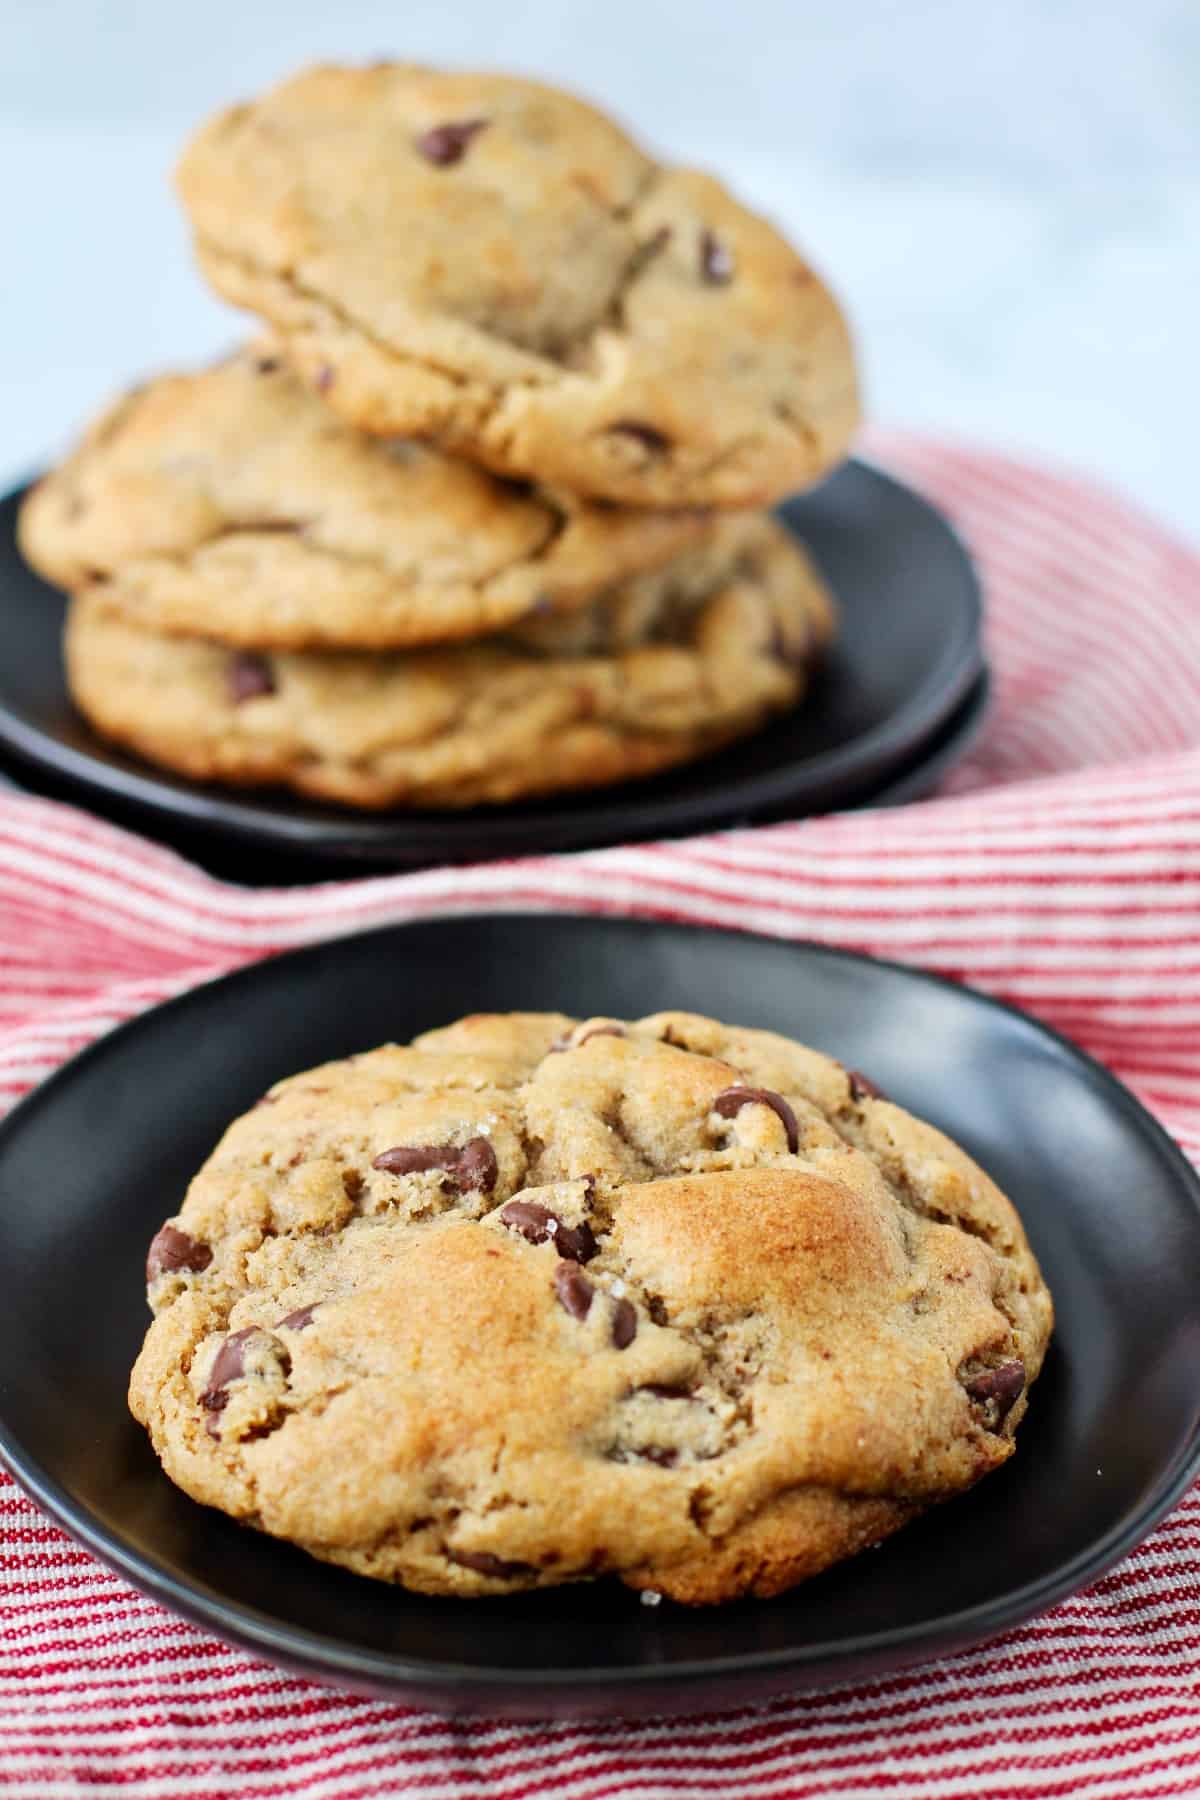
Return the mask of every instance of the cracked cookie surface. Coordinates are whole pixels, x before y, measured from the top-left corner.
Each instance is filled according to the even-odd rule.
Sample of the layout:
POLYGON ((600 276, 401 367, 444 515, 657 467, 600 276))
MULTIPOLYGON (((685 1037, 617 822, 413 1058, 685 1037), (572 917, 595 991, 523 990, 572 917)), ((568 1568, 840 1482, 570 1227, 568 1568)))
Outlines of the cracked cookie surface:
POLYGON ((132 1376, 130 1401, 170 1476, 193 1497, 347 1568, 431 1593, 485 1594, 607 1576, 695 1604, 779 1591, 885 1536, 1007 1460, 1051 1331, 1052 1305, 1014 1208, 963 1151, 827 1057, 771 1033, 728 1026, 685 1012, 627 1022, 548 1015, 475 1015, 414 1040, 320 1067, 278 1084, 230 1128, 151 1247, 146 1271, 154 1318, 132 1376))
POLYGON ((638 507, 765 505, 825 474, 844 454, 858 420, 856 377, 847 326, 832 295, 786 240, 705 173, 656 164, 614 123, 574 97, 525 80, 382 63, 368 68, 317 66, 207 123, 185 152, 177 177, 203 271, 222 295, 268 319, 306 379, 345 417, 371 432, 425 436, 500 470, 638 507))
POLYGON ((371 438, 340 421, 291 374, 272 347, 258 344, 203 372, 160 377, 107 408, 64 464, 39 483, 22 506, 18 533, 24 555, 44 577, 71 591, 119 580, 124 610, 150 627, 253 648, 399 648, 503 630, 526 617, 568 612, 703 541, 714 526, 699 513, 651 513, 592 506, 505 480, 410 441, 371 438))
POLYGON ((422 651, 248 653, 197 639, 162 636, 122 613, 124 585, 119 581, 85 591, 71 602, 65 640, 68 683, 78 707, 102 733, 187 776, 245 785, 287 785, 303 793, 360 807, 458 807, 593 786, 644 776, 697 757, 751 731, 801 699, 814 661, 833 633, 834 610, 823 584, 791 535, 768 517, 723 520, 706 543, 571 616, 530 621, 506 637, 422 651))

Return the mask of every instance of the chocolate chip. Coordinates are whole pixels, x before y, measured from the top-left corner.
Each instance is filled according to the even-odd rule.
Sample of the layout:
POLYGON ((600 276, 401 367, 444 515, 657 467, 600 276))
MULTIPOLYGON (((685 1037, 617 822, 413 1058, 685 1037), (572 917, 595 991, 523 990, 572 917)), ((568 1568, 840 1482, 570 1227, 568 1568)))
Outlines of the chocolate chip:
POLYGON ((455 1183, 463 1192, 467 1190, 489 1192, 494 1189, 498 1173, 498 1165, 493 1147, 486 1137, 479 1136, 469 1141, 460 1154, 454 1176, 455 1183))
POLYGON ((246 1345, 250 1339, 260 1336, 276 1348, 285 1371, 290 1369, 290 1359, 282 1345, 259 1327, 251 1326, 239 1330, 227 1336, 217 1353, 211 1368, 206 1388, 200 1397, 201 1406, 210 1414, 207 1424, 208 1433, 215 1437, 219 1436, 220 1429, 217 1415, 224 1410, 228 1399, 227 1388, 229 1383, 243 1376, 246 1345))
POLYGON ((704 280, 713 285, 724 285, 731 281, 735 272, 734 258, 728 247, 709 230, 704 230, 700 244, 700 269, 704 280))
POLYGON ((585 1263, 595 1256, 598 1248, 594 1235, 586 1220, 576 1227, 566 1226, 553 1212, 537 1203, 514 1200, 503 1207, 500 1214, 501 1221, 508 1227, 517 1231, 531 1243, 540 1244, 552 1239, 560 1256, 575 1263, 585 1263))
POLYGON ((536 1203, 513 1200, 506 1204, 500 1212, 501 1222, 535 1244, 539 1244, 556 1234, 559 1224, 556 1215, 548 1209, 536 1203))
POLYGON ((303 1331, 311 1324, 316 1308, 316 1303, 295 1310, 279 1320, 276 1329, 287 1328, 297 1332, 303 1331))
POLYGON ((724 1118, 733 1118, 746 1104, 762 1104, 774 1111, 785 1128, 788 1150, 794 1154, 798 1151, 799 1133, 797 1119, 791 1107, 783 1097, 774 1091, 737 1085, 729 1088, 718 1094, 713 1102, 713 1109, 724 1118))
POLYGON ((582 1264, 589 1262, 597 1253, 598 1246, 590 1225, 585 1220, 573 1227, 560 1224, 555 1236, 556 1249, 561 1257, 582 1264))
POLYGON ((462 1146, 451 1144, 416 1146, 397 1146, 384 1151, 373 1160, 372 1168, 399 1175, 437 1170, 445 1172, 447 1186, 456 1191, 492 1191, 497 1178, 498 1166, 494 1151, 487 1138, 479 1136, 462 1146))
POLYGON ((239 652, 230 659, 228 670, 228 685, 233 704, 240 704, 253 698, 271 695, 276 692, 276 683, 270 663, 266 658, 251 652, 239 652))
POLYGON ((636 1310, 627 1299, 621 1298, 615 1302, 612 1315, 611 1328, 612 1342, 617 1349, 624 1349, 636 1338, 638 1321, 636 1310))
POLYGON ((690 1401, 694 1400, 694 1391, 689 1387, 668 1384, 649 1383, 633 1391, 639 1393, 647 1393, 661 1399, 682 1400, 690 1401))
POLYGON ((318 369, 315 376, 314 384, 318 392, 326 392, 332 387, 335 377, 334 368, 328 364, 322 364, 318 369))
POLYGON ((264 356, 255 359, 255 370, 262 375, 277 372, 280 366, 279 358, 264 356))
POLYGON ((448 122, 428 129, 415 140, 416 148, 425 159, 438 166, 450 166, 460 161, 473 138, 487 126, 489 120, 478 118, 455 122, 448 122))
POLYGON ((814 646, 811 631, 804 627, 802 641, 789 641, 780 625, 777 621, 773 626, 768 645, 768 654, 776 661, 794 673, 805 674, 812 666, 814 646))
POLYGON ((559 1262, 555 1271, 554 1286, 558 1300, 565 1310, 575 1319, 581 1321, 587 1317, 595 1291, 593 1285, 573 1262, 559 1262))
POLYGON ((620 420, 612 423, 607 429, 612 434, 618 434, 632 438, 653 454, 662 454, 670 448, 670 439, 662 432, 656 428, 636 420, 620 420))
POLYGON ((550 1047, 550 1053, 558 1053, 581 1047, 592 1038, 603 1035, 622 1037, 627 1035, 623 1027, 616 1025, 598 1025, 586 1031, 583 1036, 577 1039, 570 1033, 556 1040, 550 1047))
POLYGON ((995 1403, 998 1423, 1002 1422, 1023 1391, 1026 1383, 1026 1373, 1023 1363, 1016 1358, 985 1371, 965 1382, 966 1393, 980 1404, 995 1403))
POLYGON ((586 1031, 582 1037, 578 1039, 576 1047, 581 1047, 593 1038, 605 1035, 624 1038, 626 1033, 623 1027, 615 1025, 598 1025, 586 1031))
MULTIPOLYGON (((220 1412, 227 1404, 228 1396, 225 1390, 230 1382, 244 1375, 244 1354, 246 1342, 256 1333, 258 1327, 248 1327, 229 1335, 222 1344, 214 1360, 206 1387, 200 1398, 201 1405, 210 1413, 220 1412)), ((209 1431, 214 1432, 214 1421, 210 1420, 209 1431)))
POLYGON ((503 1559, 491 1553, 460 1550, 447 1550, 446 1555, 451 1562, 481 1574, 501 1579, 515 1578, 537 1572, 533 1565, 519 1561, 503 1559))
POLYGON ((149 1283, 162 1274, 183 1270, 200 1273, 212 1263, 213 1252, 209 1246, 194 1239, 187 1233, 169 1224, 164 1224, 151 1242, 146 1261, 146 1278, 149 1283))
POLYGON ((446 1170, 456 1165, 460 1147, 452 1145, 432 1146, 394 1146, 378 1154, 371 1163, 374 1169, 398 1175, 425 1172, 433 1169, 446 1170))
POLYGON ((856 1069, 847 1071, 851 1099, 858 1102, 865 1098, 882 1099, 887 1098, 882 1089, 866 1076, 856 1069))
POLYGON ((641 1460, 645 1460, 664 1468, 674 1467, 678 1460, 678 1453, 676 1449, 668 1447, 646 1446, 636 1450, 634 1454, 641 1460))

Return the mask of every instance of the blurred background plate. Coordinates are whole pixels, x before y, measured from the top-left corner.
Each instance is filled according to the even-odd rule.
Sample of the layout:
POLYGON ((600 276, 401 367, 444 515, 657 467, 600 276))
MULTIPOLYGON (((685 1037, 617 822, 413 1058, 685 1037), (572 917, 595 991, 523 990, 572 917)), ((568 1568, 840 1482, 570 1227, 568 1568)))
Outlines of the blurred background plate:
MULTIPOLYGON (((262 850, 247 842, 225 839, 156 819, 152 831, 156 839, 219 878, 246 886, 284 886, 305 884, 330 877, 327 860, 272 848, 262 850)), ((903 805, 928 797, 977 740, 989 715, 992 696, 992 679, 987 667, 954 715, 898 774, 888 779, 883 786, 864 795, 850 810, 903 805)), ((0 789, 8 786, 70 803, 78 798, 78 788, 17 758, 0 754, 0 789)), ((88 795, 90 810, 134 831, 144 824, 144 814, 114 797, 88 795)), ((363 861, 342 872, 352 875, 387 873, 389 865, 363 861)))
POLYGON ((1005 1630, 1094 1579, 1142 1538, 1196 1475, 1200 1404, 1196 1378, 1200 1276, 1200 1181, 1168 1136, 1111 1075, 1051 1031, 1004 1005, 920 972, 830 949, 711 930, 582 917, 466 917, 387 928, 268 959, 153 1010, 103 1038, 20 1103, 0 1129, 0 1449, 31 1496, 81 1541, 154 1597, 256 1654, 340 1684, 425 1706, 527 1717, 629 1714, 738 1703, 788 1689, 868 1676, 964 1647, 1005 1630), (887 1542, 775 1600, 713 1608, 647 1607, 613 1581, 472 1603, 412 1595, 317 1562, 189 1500, 165 1478, 125 1403, 128 1374, 148 1321, 142 1276, 147 1243, 227 1124, 283 1075, 480 1010, 526 1008, 624 1016, 680 1005, 740 1023, 786 1032, 836 1055, 965 1145, 1017 1204, 1056 1300, 1057 1330, 1010 1464, 887 1542))
POLYGON ((217 849, 234 879, 242 850, 256 869, 276 856, 286 861, 404 867, 583 848, 710 829, 756 819, 800 816, 861 803, 907 772, 954 718, 982 676, 981 603, 977 578, 964 548, 942 516, 917 494, 878 470, 852 461, 817 489, 786 504, 781 515, 807 545, 836 593, 842 612, 841 636, 802 707, 739 745, 652 780, 581 794, 456 813, 398 812, 359 814, 282 793, 226 790, 177 778, 102 742, 73 710, 64 683, 60 653, 63 598, 24 566, 13 535, 20 493, 0 502, 0 741, 19 765, 56 783, 63 797, 121 814, 123 821, 172 841, 181 834, 217 849))

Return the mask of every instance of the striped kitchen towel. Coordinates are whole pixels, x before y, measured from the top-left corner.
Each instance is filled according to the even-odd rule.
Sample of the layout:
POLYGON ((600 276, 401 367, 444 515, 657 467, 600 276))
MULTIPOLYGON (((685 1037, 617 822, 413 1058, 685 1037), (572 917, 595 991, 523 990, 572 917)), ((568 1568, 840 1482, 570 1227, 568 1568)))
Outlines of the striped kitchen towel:
MULTIPOLYGON (((243 890, 215 880, 158 847, 63 805, 0 795, 0 1104, 9 1104, 95 1035, 148 1004, 258 955, 378 922, 476 910, 585 910, 712 923, 872 950, 970 982, 1036 1012, 1116 1070, 1200 1161, 1200 560, 1127 505, 1087 483, 996 456, 895 436, 871 448, 950 512, 984 569, 997 702, 984 738, 934 801, 892 812, 865 812, 670 843, 284 890, 243 890)), ((447 1719, 334 1693, 253 1663, 145 1600, 77 1549, 0 1476, 0 1789, 29 1796, 239 1797, 622 1800, 777 1800, 824 1795, 1159 1795, 1200 1793, 1200 1493, 1193 1492, 1142 1548, 1091 1589, 987 1648, 882 1680, 720 1715, 640 1724, 520 1725, 447 1719)))

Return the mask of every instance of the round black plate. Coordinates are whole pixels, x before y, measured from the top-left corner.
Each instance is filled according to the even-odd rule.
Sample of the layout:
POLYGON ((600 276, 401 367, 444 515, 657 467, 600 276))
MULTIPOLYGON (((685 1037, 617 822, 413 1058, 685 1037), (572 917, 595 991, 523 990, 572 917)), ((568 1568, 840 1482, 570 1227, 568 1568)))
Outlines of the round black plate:
MULTIPOLYGON (((221 879, 247 886, 279 886, 307 884, 328 878, 329 864, 322 858, 218 838, 180 822, 155 819, 153 836, 221 879)), ((895 775, 854 802, 857 807, 887 807, 910 803, 931 794, 947 771, 963 757, 983 727, 991 702, 991 679, 987 667, 946 725, 895 775)), ((27 791, 69 802, 78 798, 77 790, 47 770, 0 752, 0 788, 13 784, 27 791)), ((92 811, 132 830, 144 822, 137 811, 113 796, 90 792, 86 800, 92 811)), ((388 864, 355 863, 354 875, 388 872, 388 864)))
POLYGON ((1094 1578, 1146 1533, 1196 1474, 1200 1428, 1200 1182, 1163 1132, 1112 1077, 1060 1038, 1012 1010, 932 977, 848 954, 716 931, 580 918, 491 917, 396 926, 272 959, 171 1002, 103 1039, 21 1104, 0 1131, 0 1448, 26 1489, 82 1542, 163 1602, 266 1657, 325 1679, 427 1705, 515 1715, 611 1714, 729 1703, 946 1653, 1003 1630, 1094 1578), (963 1141, 1017 1201, 1057 1298, 1059 1330, 1010 1465, 883 1546, 778 1599, 697 1611, 664 1604, 651 1612, 616 1583, 477 1603, 419 1598, 317 1563, 187 1500, 162 1474, 125 1405, 126 1379, 146 1323, 141 1267, 148 1239, 230 1119, 283 1074, 483 1008, 551 1008, 622 1015, 676 1004, 795 1034, 840 1056, 963 1141))
POLYGON ((861 808, 891 807, 908 804, 933 794, 948 771, 958 763, 977 740, 989 715, 993 698, 992 677, 986 664, 983 672, 951 719, 920 751, 913 761, 856 804, 861 808))
POLYGON ((818 812, 850 804, 907 764, 961 703, 982 670, 979 590, 971 564, 950 527, 924 500, 880 472, 852 462, 814 492, 787 503, 781 514, 810 547, 839 599, 843 618, 841 639, 804 707, 743 743, 681 771, 588 795, 452 813, 361 815, 278 793, 240 795, 174 778, 100 741, 73 711, 65 689, 59 651, 63 601, 22 562, 13 536, 19 493, 0 502, 0 742, 89 796, 118 798, 150 824, 156 820, 291 854, 409 866, 595 846, 722 826, 744 819, 818 812))

